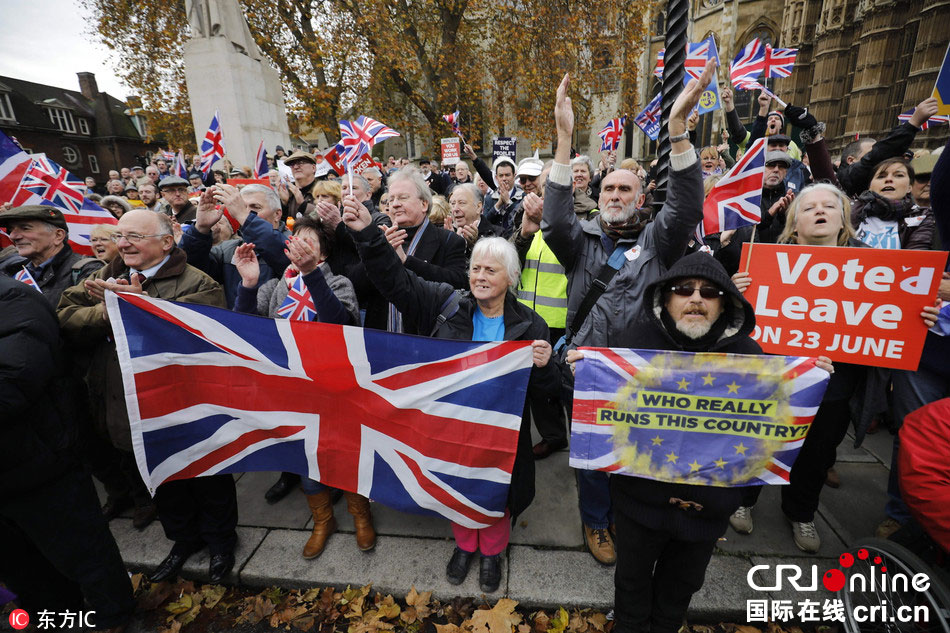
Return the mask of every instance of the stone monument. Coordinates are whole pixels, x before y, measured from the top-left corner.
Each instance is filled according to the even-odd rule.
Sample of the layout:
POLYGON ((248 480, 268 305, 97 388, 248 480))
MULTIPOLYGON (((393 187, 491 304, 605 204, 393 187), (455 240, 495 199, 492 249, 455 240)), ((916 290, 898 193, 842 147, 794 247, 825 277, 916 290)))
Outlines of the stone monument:
POLYGON ((185 0, 192 35, 184 45, 185 73, 197 143, 199 148, 214 114, 218 112, 227 157, 235 167, 253 166, 259 144, 263 138, 268 155, 272 155, 276 146, 290 147, 290 136, 279 74, 261 55, 250 32, 237 0, 185 0))

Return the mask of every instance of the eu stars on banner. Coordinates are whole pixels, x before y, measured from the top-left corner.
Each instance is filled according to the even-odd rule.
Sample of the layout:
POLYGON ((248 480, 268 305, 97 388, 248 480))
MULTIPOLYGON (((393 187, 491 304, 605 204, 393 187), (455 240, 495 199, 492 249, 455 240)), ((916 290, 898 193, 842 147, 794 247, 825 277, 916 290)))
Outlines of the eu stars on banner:
POLYGON ((205 475, 269 470, 294 472, 344 490, 356 492, 401 511, 439 515, 470 528, 488 527, 504 516, 532 361, 531 341, 489 343, 423 338, 307 321, 261 318, 213 307, 164 301, 140 295, 107 293, 106 301, 124 383, 134 450, 140 473, 152 492, 163 482, 205 475))
POLYGON ((830 374, 816 367, 813 358, 596 348, 581 348, 585 357, 577 363, 570 451, 570 466, 668 482, 725 487, 789 483, 789 473, 824 394, 830 374))

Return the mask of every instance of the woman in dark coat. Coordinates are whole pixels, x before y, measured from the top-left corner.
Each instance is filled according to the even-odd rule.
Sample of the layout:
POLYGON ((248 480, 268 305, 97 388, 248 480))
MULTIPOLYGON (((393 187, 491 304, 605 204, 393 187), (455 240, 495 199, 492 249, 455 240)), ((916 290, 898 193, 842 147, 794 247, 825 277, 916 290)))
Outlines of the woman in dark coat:
MULTIPOLYGON (((495 237, 479 239, 473 250, 469 267, 470 292, 456 291, 448 284, 423 280, 403 266, 394 250, 399 244, 390 244, 382 231, 374 225, 367 209, 350 196, 344 203, 343 220, 350 229, 367 272, 380 293, 401 312, 404 322, 413 323, 417 331, 448 339, 497 341, 506 340, 532 340, 534 362, 528 386, 528 399, 536 397, 555 397, 559 388, 559 375, 550 359, 551 353, 547 325, 535 312, 519 303, 511 290, 520 280, 520 268, 515 248, 502 238, 495 237)), ((481 550, 480 587, 487 593, 496 591, 501 580, 500 555, 508 546, 511 523, 532 501, 534 494, 534 463, 531 448, 529 407, 526 399, 509 492, 506 515, 494 525, 477 530, 453 524, 456 548, 447 566, 447 579, 453 584, 460 584, 465 578, 475 550, 481 550)))

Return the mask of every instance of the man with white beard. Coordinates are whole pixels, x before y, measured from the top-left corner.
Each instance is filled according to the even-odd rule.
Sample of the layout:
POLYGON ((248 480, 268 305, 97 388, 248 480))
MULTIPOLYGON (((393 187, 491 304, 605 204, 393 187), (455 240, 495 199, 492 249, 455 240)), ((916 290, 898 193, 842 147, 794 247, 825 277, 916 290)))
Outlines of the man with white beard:
MULTIPOLYGON (((570 346, 631 347, 633 324, 641 312, 644 289, 663 275, 685 252, 690 237, 703 215, 703 186, 700 168, 686 128, 686 120, 712 76, 715 66, 710 61, 699 80, 691 80, 674 102, 668 124, 671 146, 668 197, 661 211, 651 220, 650 208, 642 209, 644 198, 639 177, 632 170, 616 170, 603 179, 599 199, 600 214, 589 220, 580 220, 575 215, 570 154, 575 115, 567 91, 569 79, 566 75, 557 91, 555 114, 558 142, 553 166, 546 182, 541 227, 544 239, 568 276, 568 301, 566 343, 570 346)), ((601 471, 577 470, 580 509, 586 546, 597 561, 608 566, 617 560, 612 536, 613 520, 607 473, 601 471)), ((571 403, 568 392, 572 385, 565 385, 564 403, 571 403)))

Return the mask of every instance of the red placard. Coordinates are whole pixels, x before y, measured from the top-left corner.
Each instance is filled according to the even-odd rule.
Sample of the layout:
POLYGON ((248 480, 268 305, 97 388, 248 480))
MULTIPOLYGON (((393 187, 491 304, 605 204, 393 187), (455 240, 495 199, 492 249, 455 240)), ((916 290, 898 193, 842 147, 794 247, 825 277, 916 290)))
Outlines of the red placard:
MULTIPOLYGON (((933 304, 947 257, 947 252, 764 244, 754 244, 749 267, 753 284, 744 292, 756 313, 756 326, 753 336, 766 352, 787 355, 827 356, 835 361, 916 371, 927 331, 920 314, 924 306, 933 304)), ((743 244, 741 262, 747 261, 750 243, 743 244)))
POLYGON ((227 184, 235 186, 244 185, 258 184, 266 186, 270 186, 269 178, 228 178, 227 184))
POLYGON ((372 158, 369 154, 364 154, 352 165, 353 173, 356 174, 362 174, 363 171, 368 168, 376 165, 375 161, 372 158))

